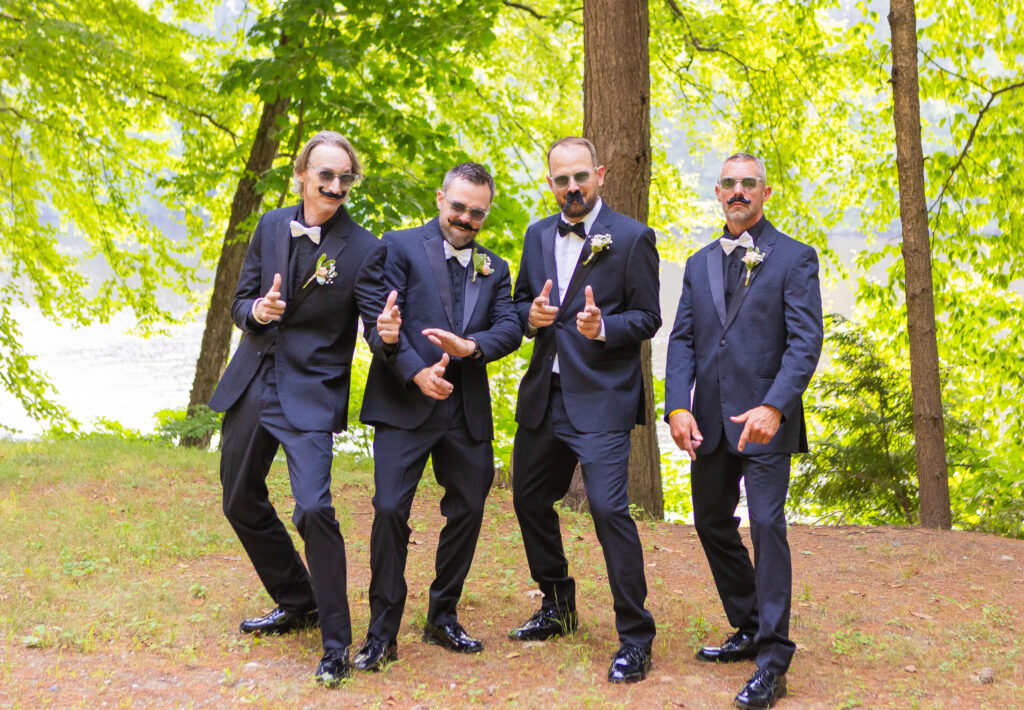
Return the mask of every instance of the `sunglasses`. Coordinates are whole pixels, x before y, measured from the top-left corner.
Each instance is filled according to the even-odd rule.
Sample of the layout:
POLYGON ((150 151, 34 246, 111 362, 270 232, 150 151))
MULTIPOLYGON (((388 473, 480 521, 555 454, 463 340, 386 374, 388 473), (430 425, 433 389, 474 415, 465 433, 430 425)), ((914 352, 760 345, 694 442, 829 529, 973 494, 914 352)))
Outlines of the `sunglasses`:
POLYGON ((559 188, 566 188, 570 183, 570 179, 574 180, 577 185, 582 185, 589 181, 591 175, 591 171, 580 171, 571 176, 565 175, 560 175, 552 176, 551 180, 554 185, 559 188))
POLYGON ((324 187, 330 186, 337 178, 342 188, 348 188, 352 186, 359 176, 351 173, 336 173, 327 169, 315 169, 320 185, 324 187))
POLYGON ((724 190, 732 190, 738 182, 744 190, 753 190, 762 179, 758 177, 748 177, 738 178, 726 177, 719 180, 719 184, 724 190))
POLYGON ((449 200, 445 195, 444 198, 454 212, 460 216, 468 212, 471 221, 476 222, 481 222, 489 215, 489 210, 485 210, 480 208, 470 208, 461 202, 449 200))

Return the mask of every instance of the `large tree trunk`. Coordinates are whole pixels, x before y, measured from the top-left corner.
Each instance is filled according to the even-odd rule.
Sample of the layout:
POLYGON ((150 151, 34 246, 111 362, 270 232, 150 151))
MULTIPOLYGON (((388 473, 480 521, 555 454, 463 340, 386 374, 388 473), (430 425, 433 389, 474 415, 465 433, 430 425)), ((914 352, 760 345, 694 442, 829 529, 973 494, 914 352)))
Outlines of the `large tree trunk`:
POLYGON ((921 524, 928 528, 950 529, 951 518, 933 294, 933 287, 928 222, 924 182, 924 160, 921 140, 915 4, 913 0, 892 0, 888 17, 891 30, 893 63, 892 76, 901 222, 903 231, 902 250, 904 261, 916 459, 918 474, 921 524))
MULTIPOLYGON (((248 244, 248 232, 239 229, 260 207, 264 195, 256 190, 257 181, 271 168, 279 146, 279 119, 286 114, 290 101, 289 97, 279 97, 273 102, 264 104, 260 122, 243 175, 240 177, 232 203, 228 226, 225 232, 222 249, 215 274, 213 290, 189 402, 189 414, 208 402, 222 374, 228 358, 233 325, 230 315, 230 308, 248 244)), ((182 438, 181 445, 205 448, 209 445, 212 431, 202 435, 182 438)))
MULTIPOLYGON (((602 196, 613 209, 643 222, 647 221, 649 188, 651 179, 649 61, 648 41, 649 29, 647 0, 584 0, 584 135, 597 146, 599 160, 607 170, 602 196)), ((636 428, 631 435, 632 449, 629 467, 629 494, 631 503, 642 509, 644 515, 660 520, 664 517, 659 450, 656 433, 650 341, 644 343, 641 354, 648 424, 636 428)), ((582 489, 578 469, 570 493, 577 496, 582 489)))

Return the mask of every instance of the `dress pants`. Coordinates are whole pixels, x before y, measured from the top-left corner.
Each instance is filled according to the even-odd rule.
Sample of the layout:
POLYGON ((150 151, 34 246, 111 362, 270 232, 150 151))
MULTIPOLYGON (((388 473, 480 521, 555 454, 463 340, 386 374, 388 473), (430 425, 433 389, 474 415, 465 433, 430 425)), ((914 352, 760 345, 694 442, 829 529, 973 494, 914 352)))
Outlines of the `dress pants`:
POLYGON ((397 637, 407 596, 407 587, 404 575, 411 529, 408 524, 413 499, 428 457, 432 457, 435 479, 445 490, 439 508, 446 521, 439 535, 435 563, 435 578, 430 587, 427 621, 438 627, 457 620, 457 606, 471 565, 483 518, 485 502, 494 476, 492 441, 477 441, 471 438, 466 423, 458 385, 449 398, 438 403, 427 423, 415 429, 407 430, 377 424, 374 439, 375 476, 374 515, 371 536, 371 577, 369 596, 371 616, 367 636, 393 642, 397 637))
POLYGON ((649 649, 655 635, 655 624, 651 614, 644 606, 647 594, 642 548, 636 526, 629 513, 628 487, 629 431, 583 433, 573 427, 566 414, 561 391, 556 385, 551 390, 547 412, 540 426, 534 430, 520 425, 515 436, 513 472, 513 499, 531 575, 543 594, 542 608, 563 612, 575 609, 575 583, 568 571, 555 504, 567 493, 577 461, 581 466, 583 479, 597 535, 603 551, 613 599, 619 641, 649 649))
POLYGON ((221 481, 223 489, 223 509, 271 598, 283 609, 304 611, 317 608, 324 649, 341 649, 351 645, 351 629, 346 587, 347 581, 345 548, 331 500, 332 433, 328 431, 299 431, 289 426, 277 396, 273 355, 265 357, 255 377, 241 398, 225 415, 222 428, 221 481), (266 478, 279 445, 284 448, 295 506, 292 520, 304 541, 309 568, 308 572, 268 497, 266 478))
POLYGON ((715 451, 706 453, 699 449, 691 468, 691 477, 695 527, 709 563, 716 586, 730 624, 737 629, 755 633, 755 641, 763 647, 757 658, 757 667, 778 673, 786 673, 796 646, 788 637, 792 589, 792 569, 785 517, 785 502, 788 490, 791 458, 790 454, 741 455, 730 446, 723 431, 721 442, 715 451), (735 516, 741 477, 744 482, 754 556, 753 565, 738 531, 740 519, 735 516))

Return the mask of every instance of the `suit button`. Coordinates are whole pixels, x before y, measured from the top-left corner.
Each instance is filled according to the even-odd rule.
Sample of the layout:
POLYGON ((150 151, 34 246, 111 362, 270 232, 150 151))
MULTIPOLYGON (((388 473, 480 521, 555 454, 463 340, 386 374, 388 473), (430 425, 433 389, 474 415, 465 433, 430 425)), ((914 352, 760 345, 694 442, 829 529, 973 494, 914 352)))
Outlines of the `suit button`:
POLYGON ((564 327, 564 323, 560 322, 556 323, 556 328, 559 329, 563 329, 564 327))
POLYGON ((720 340, 720 346, 722 346, 722 347, 726 346, 726 341, 724 338, 720 340))

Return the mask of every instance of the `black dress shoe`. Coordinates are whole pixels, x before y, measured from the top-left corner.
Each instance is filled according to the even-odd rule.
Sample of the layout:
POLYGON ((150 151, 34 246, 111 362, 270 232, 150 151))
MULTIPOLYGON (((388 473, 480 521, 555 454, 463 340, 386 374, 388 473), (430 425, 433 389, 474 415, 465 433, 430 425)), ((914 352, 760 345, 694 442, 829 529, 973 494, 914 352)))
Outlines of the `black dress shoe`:
POLYGON ((644 680, 652 664, 652 657, 651 650, 630 644, 624 643, 620 647, 614 657, 608 672, 608 680, 612 683, 632 683, 644 680))
POLYGON ((786 679, 785 674, 779 674, 759 668, 742 688, 736 697, 734 702, 737 707, 746 710, 759 710, 773 707, 780 698, 786 696, 786 679))
POLYGON ((740 630, 733 634, 720 646, 706 646, 697 651, 696 656, 699 660, 710 662, 717 662, 726 663, 757 658, 761 645, 754 643, 754 634, 740 630))
POLYGON ((353 659, 353 664, 358 670, 375 672, 383 670, 387 664, 397 660, 397 644, 394 640, 386 641, 373 637, 368 637, 353 659))
POLYGON ((349 651, 347 647, 341 650, 329 649, 325 651, 315 671, 314 678, 315 682, 329 688, 338 687, 344 679, 352 678, 352 667, 349 658, 349 651))
POLYGON ((469 636, 459 622, 455 621, 441 626, 435 626, 427 622, 424 627, 423 641, 431 644, 440 645, 450 650, 461 653, 476 653, 483 650, 483 645, 481 641, 469 636))
POLYGON ((536 612, 523 624, 510 632, 509 637, 514 640, 527 641, 543 641, 556 636, 561 636, 575 632, 578 626, 578 616, 576 610, 567 610, 561 611, 542 608, 536 612))
POLYGON ((287 610, 277 607, 264 616, 245 619, 240 623, 240 632, 247 634, 259 633, 264 634, 282 634, 301 629, 307 629, 318 625, 318 610, 302 611, 287 610))

